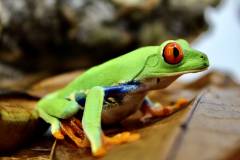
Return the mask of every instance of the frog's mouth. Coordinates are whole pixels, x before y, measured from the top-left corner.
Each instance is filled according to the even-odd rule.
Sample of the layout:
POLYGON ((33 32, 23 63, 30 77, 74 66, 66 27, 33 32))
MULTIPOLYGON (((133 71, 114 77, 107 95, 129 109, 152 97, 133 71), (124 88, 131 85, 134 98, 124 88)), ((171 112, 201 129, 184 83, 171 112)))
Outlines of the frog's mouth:
POLYGON ((186 71, 178 72, 173 73, 173 75, 180 75, 190 73, 195 73, 204 71, 208 69, 208 67, 200 69, 195 69, 186 71))
POLYGON ((170 73, 157 73, 159 72, 152 73, 148 76, 150 77, 169 77, 176 76, 180 76, 184 74, 191 73, 195 73, 204 71, 208 69, 208 67, 204 67, 206 68, 197 69, 182 71, 170 73))

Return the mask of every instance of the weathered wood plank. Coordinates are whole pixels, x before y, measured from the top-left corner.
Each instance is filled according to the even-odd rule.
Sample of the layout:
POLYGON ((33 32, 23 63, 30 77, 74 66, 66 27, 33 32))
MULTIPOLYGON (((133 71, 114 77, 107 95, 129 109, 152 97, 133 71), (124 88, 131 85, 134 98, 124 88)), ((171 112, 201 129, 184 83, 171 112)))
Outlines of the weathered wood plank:
MULTIPOLYGON (((192 117, 186 126, 181 131, 182 136, 178 136, 175 142, 178 141, 178 146, 173 152, 169 159, 180 160, 192 159, 197 160, 207 160, 228 159, 228 155, 239 149, 240 145, 240 87, 233 88, 229 88, 221 89, 212 87, 207 90, 200 98, 198 103, 196 103, 195 110, 192 117)), ((235 154, 234 158, 240 158, 240 154, 235 154)))

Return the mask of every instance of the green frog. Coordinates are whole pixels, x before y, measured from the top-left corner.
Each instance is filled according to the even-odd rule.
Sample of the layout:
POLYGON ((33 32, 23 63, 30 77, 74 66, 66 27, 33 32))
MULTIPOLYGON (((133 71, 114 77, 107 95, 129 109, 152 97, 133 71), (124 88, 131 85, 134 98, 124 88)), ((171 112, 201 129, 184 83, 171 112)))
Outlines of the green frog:
POLYGON ((180 76, 187 73, 193 73, 205 70, 209 67, 209 61, 205 54, 190 47, 188 42, 182 39, 176 40, 168 40, 157 46, 148 46, 140 48, 128 53, 91 68, 68 84, 63 88, 47 95, 40 100, 37 105, 37 109, 41 118, 51 124, 51 131, 54 137, 58 139, 63 139, 66 134, 80 147, 90 146, 93 156, 103 156, 106 152, 106 144, 117 144, 132 141, 138 139, 139 135, 135 133, 124 132, 112 137, 108 137, 103 134, 101 125, 110 124, 115 124, 120 122, 138 110, 141 110, 143 114, 142 121, 146 120, 146 118, 167 116, 170 115, 187 104, 187 100, 183 99, 179 99, 174 105, 166 107, 161 106, 160 104, 151 102, 147 95, 148 92, 152 90, 164 89, 180 76), (71 124, 66 124, 61 121, 75 116, 78 112, 82 112, 82 116, 72 121, 71 124), (80 129, 84 132, 85 138, 80 138, 76 136, 76 132, 80 129))

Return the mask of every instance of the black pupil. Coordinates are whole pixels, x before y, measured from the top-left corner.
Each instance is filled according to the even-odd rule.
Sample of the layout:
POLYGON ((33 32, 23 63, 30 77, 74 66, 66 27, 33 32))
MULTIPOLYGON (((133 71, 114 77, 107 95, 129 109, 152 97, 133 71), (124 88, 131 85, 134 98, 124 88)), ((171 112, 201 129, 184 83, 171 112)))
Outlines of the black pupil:
POLYGON ((179 52, 177 48, 175 46, 173 50, 174 58, 177 58, 179 56, 179 52))

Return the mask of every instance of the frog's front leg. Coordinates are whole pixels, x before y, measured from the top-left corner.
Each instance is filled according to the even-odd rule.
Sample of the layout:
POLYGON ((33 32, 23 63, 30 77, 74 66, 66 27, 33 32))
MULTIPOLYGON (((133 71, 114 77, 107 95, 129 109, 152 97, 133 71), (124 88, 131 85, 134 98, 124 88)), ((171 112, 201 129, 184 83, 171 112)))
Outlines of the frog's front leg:
POLYGON ((82 121, 82 125, 84 132, 89 140, 91 145, 92 152, 95 156, 99 156, 105 154, 105 149, 103 146, 102 134, 101 123, 101 114, 103 106, 104 96, 104 89, 101 87, 96 86, 88 91, 86 99, 82 121))
POLYGON ((39 101, 37 109, 41 118, 42 118, 47 122, 51 124, 51 131, 53 136, 58 139, 63 139, 64 137, 63 133, 61 131, 61 123, 59 119, 66 119, 74 115, 79 111, 80 107, 77 102, 70 100, 69 100, 62 98, 58 98, 53 96, 49 96, 39 101))
POLYGON ((140 120, 143 122, 147 122, 145 121, 153 117, 163 117, 168 116, 179 110, 184 107, 188 104, 188 100, 187 100, 183 98, 178 99, 176 103, 174 105, 164 106, 163 106, 159 103, 155 103, 151 101, 147 96, 144 100, 143 105, 142 103, 141 109, 140 109, 143 114, 142 118, 140 120))
POLYGON ((106 90, 102 87, 97 86, 91 89, 90 89, 88 93, 87 94, 82 121, 82 125, 84 132, 89 140, 91 145, 92 152, 94 156, 101 156, 105 154, 106 150, 106 145, 113 144, 119 144, 136 140, 139 138, 139 134, 132 134, 128 132, 126 132, 120 133, 112 137, 108 137, 103 134, 101 127, 101 115, 103 106, 104 98, 106 90))

